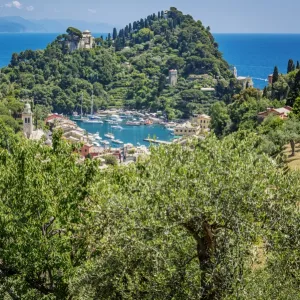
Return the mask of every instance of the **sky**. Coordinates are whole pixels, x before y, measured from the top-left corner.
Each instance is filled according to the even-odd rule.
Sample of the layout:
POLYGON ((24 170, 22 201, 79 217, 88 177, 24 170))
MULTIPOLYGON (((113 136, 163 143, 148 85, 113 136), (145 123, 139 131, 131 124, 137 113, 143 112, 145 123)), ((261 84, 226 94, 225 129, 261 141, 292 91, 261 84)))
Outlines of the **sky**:
POLYGON ((28 19, 64 19, 83 20, 100 23, 106 23, 114 25, 124 25, 139 19, 153 13, 167 9, 172 6, 184 12, 183 13, 192 15, 195 19, 200 20, 206 26, 210 26, 212 32, 217 33, 300 33, 300 27, 298 24, 298 16, 300 9, 300 0, 253 0, 249 1, 241 0, 133 0, 27 0, 12 1, 6 0, 0 0, 0 16, 21 16, 28 19))

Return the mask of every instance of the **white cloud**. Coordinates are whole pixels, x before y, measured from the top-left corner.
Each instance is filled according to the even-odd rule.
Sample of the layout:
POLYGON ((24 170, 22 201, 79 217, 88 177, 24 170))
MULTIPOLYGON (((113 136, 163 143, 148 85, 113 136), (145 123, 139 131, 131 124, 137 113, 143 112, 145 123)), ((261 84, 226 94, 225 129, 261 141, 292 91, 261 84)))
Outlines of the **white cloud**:
POLYGON ((26 10, 29 11, 33 11, 34 9, 34 7, 33 6, 30 6, 26 7, 26 10))
POLYGON ((22 7, 22 4, 18 1, 14 1, 10 2, 6 4, 5 3, 5 7, 11 8, 13 7, 19 9, 23 8, 22 7))
POLYGON ((97 11, 94 9, 89 8, 88 11, 90 13, 95 14, 97 11))

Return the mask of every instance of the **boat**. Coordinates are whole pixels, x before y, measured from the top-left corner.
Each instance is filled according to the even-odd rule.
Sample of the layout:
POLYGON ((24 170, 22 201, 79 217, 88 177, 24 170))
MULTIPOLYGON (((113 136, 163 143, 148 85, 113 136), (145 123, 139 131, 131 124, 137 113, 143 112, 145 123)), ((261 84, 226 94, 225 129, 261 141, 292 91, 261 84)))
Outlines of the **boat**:
POLYGON ((122 140, 116 139, 117 140, 113 139, 112 142, 116 144, 124 144, 124 142, 120 141, 122 140))
POLYGON ((136 121, 128 121, 127 120, 126 125, 133 126, 140 126, 140 122, 136 121))
POLYGON ((114 125, 116 126, 112 126, 110 127, 114 129, 118 129, 122 130, 123 128, 123 127, 119 125, 114 125))
POLYGON ((101 141, 101 143, 105 145, 109 145, 110 144, 109 141, 103 140, 105 141, 101 141))
POLYGON ((167 130, 171 132, 174 132, 174 128, 168 127, 166 127, 167 130))
POLYGON ((93 142, 93 145, 99 147, 100 147, 100 144, 97 142, 93 142))
POLYGON ((82 122, 87 123, 102 124, 103 124, 103 121, 102 121, 98 119, 85 119, 83 120, 82 121, 82 122))
POLYGON ((114 135, 110 133, 108 133, 104 135, 105 137, 110 139, 114 139, 114 135))

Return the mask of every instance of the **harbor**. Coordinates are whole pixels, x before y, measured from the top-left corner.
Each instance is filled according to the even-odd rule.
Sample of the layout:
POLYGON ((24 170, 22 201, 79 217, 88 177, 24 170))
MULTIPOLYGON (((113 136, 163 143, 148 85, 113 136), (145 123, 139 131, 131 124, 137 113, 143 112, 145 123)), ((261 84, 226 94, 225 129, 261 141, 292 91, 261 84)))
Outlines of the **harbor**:
POLYGON ((102 138, 102 142, 106 140, 106 146, 111 146, 117 148, 128 143, 138 146, 143 145, 148 147, 152 141, 157 141, 169 143, 174 139, 173 132, 168 129, 164 124, 151 124, 145 125, 144 123, 141 125, 142 120, 137 117, 129 116, 117 116, 107 115, 108 116, 101 115, 101 119, 94 122, 82 120, 73 119, 81 129, 85 130, 88 134, 98 134, 102 138))

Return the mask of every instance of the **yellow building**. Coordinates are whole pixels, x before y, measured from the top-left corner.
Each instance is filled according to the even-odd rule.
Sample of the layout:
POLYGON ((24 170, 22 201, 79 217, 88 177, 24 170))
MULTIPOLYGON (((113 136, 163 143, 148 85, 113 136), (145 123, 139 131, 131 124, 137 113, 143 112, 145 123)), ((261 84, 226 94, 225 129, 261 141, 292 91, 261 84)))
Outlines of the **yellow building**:
POLYGON ((210 127, 211 117, 205 114, 200 114, 202 115, 198 115, 193 118, 192 119, 192 124, 197 124, 195 125, 200 126, 200 129, 204 130, 208 130, 210 127))
POLYGON ((197 125, 195 126, 190 123, 191 122, 185 122, 187 123, 180 124, 174 128, 174 135, 177 136, 189 136, 196 135, 199 133, 200 129, 201 128, 197 125))

